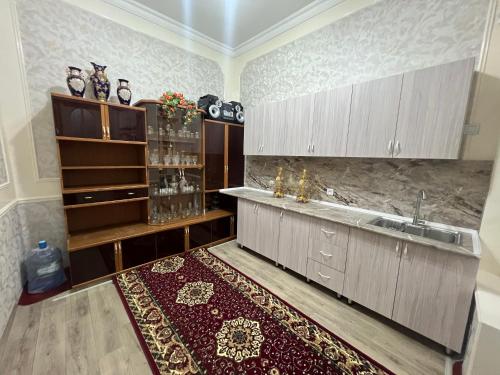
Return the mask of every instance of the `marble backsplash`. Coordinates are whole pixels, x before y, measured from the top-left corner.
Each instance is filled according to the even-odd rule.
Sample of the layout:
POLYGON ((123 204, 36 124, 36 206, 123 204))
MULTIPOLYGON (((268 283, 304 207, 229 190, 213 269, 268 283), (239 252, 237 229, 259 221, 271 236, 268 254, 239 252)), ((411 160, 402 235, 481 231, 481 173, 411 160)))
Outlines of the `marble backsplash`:
POLYGON ((427 220, 476 229, 479 228, 484 205, 488 191, 493 162, 489 161, 437 160, 382 159, 333 158, 322 158, 247 156, 245 186, 273 190, 277 167, 283 167, 286 193, 294 195, 303 168, 308 169, 311 197, 317 199, 404 216, 412 216, 417 193, 421 188, 427 192, 427 198, 422 205, 421 213, 427 220), (334 189, 334 196, 326 196, 326 187, 334 189))

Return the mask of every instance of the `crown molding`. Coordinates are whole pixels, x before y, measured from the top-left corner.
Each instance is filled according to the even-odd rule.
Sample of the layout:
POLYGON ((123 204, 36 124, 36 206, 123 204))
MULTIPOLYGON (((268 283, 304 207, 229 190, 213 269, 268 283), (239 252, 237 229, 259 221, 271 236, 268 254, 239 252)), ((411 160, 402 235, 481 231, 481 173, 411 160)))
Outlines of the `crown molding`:
POLYGON ((231 47, 163 14, 145 6, 134 0, 102 0, 106 3, 118 8, 186 38, 190 39, 227 56, 232 57, 236 57, 250 50, 259 46, 290 29, 330 8, 342 3, 347 0, 315 0, 308 5, 293 13, 281 21, 235 47, 231 47))
POLYGON ((102 0, 106 3, 123 10, 131 14, 153 23, 160 27, 164 28, 181 36, 190 39, 216 51, 228 56, 232 56, 233 52, 232 48, 202 33, 163 14, 145 6, 133 0, 102 0))
POLYGON ((276 24, 257 34, 253 37, 242 43, 233 49, 233 57, 236 57, 245 53, 263 44, 281 34, 289 30, 315 16, 325 11, 346 1, 347 0, 315 0, 315 1, 293 13, 276 24))

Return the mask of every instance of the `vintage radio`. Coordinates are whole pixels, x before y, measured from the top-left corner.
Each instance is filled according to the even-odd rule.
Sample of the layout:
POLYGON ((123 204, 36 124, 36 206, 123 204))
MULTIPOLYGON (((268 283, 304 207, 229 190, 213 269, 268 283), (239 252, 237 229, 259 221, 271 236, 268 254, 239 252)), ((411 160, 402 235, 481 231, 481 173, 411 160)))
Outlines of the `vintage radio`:
POLYGON ((244 124, 244 114, 242 105, 238 102, 232 101, 227 103, 220 100, 217 96, 213 95, 205 95, 198 100, 198 107, 203 109, 206 111, 209 118, 216 120, 231 122, 239 124, 244 124))

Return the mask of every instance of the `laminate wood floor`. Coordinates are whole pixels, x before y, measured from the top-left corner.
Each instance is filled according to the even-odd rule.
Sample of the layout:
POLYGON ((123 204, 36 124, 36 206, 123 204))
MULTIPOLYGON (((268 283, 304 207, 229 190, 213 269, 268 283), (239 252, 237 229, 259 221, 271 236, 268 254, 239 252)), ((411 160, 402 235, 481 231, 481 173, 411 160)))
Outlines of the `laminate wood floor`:
MULTIPOLYGON (((130 374, 139 375, 151 373, 145 357, 114 285, 107 283, 86 290, 69 293, 67 297, 57 300, 51 299, 28 306, 17 306, 0 344, 0 374, 92 374, 130 374)), ((438 350, 404 334, 380 318, 372 315, 356 306, 350 306, 332 294, 278 268, 274 264, 237 247, 234 241, 214 247, 211 251, 276 294, 339 336, 398 374, 444 374, 445 356, 438 350)))

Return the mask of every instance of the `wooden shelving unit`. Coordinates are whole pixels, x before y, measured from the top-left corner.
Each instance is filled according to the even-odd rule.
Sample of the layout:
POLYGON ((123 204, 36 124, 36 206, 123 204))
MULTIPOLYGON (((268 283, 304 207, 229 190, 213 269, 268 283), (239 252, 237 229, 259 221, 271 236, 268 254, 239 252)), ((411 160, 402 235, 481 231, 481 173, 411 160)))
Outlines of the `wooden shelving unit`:
MULTIPOLYGON (((56 140, 58 144, 64 212, 66 220, 67 246, 70 255, 72 286, 79 286, 105 279, 125 269, 132 268, 165 256, 219 243, 235 238, 234 212, 224 210, 216 210, 193 217, 175 218, 166 223, 150 226, 151 202, 156 196, 150 193, 151 187, 150 174, 166 173, 170 176, 178 170, 185 170, 186 178, 194 178, 198 173, 201 191, 183 192, 169 196, 162 195, 162 199, 175 199, 186 203, 191 195, 203 194, 203 181, 204 159, 200 145, 199 164, 179 165, 149 164, 147 129, 147 112, 145 108, 110 103, 58 94, 52 94, 56 140)), ((202 142, 201 125, 199 139, 177 139, 178 143, 189 150, 202 142)))

